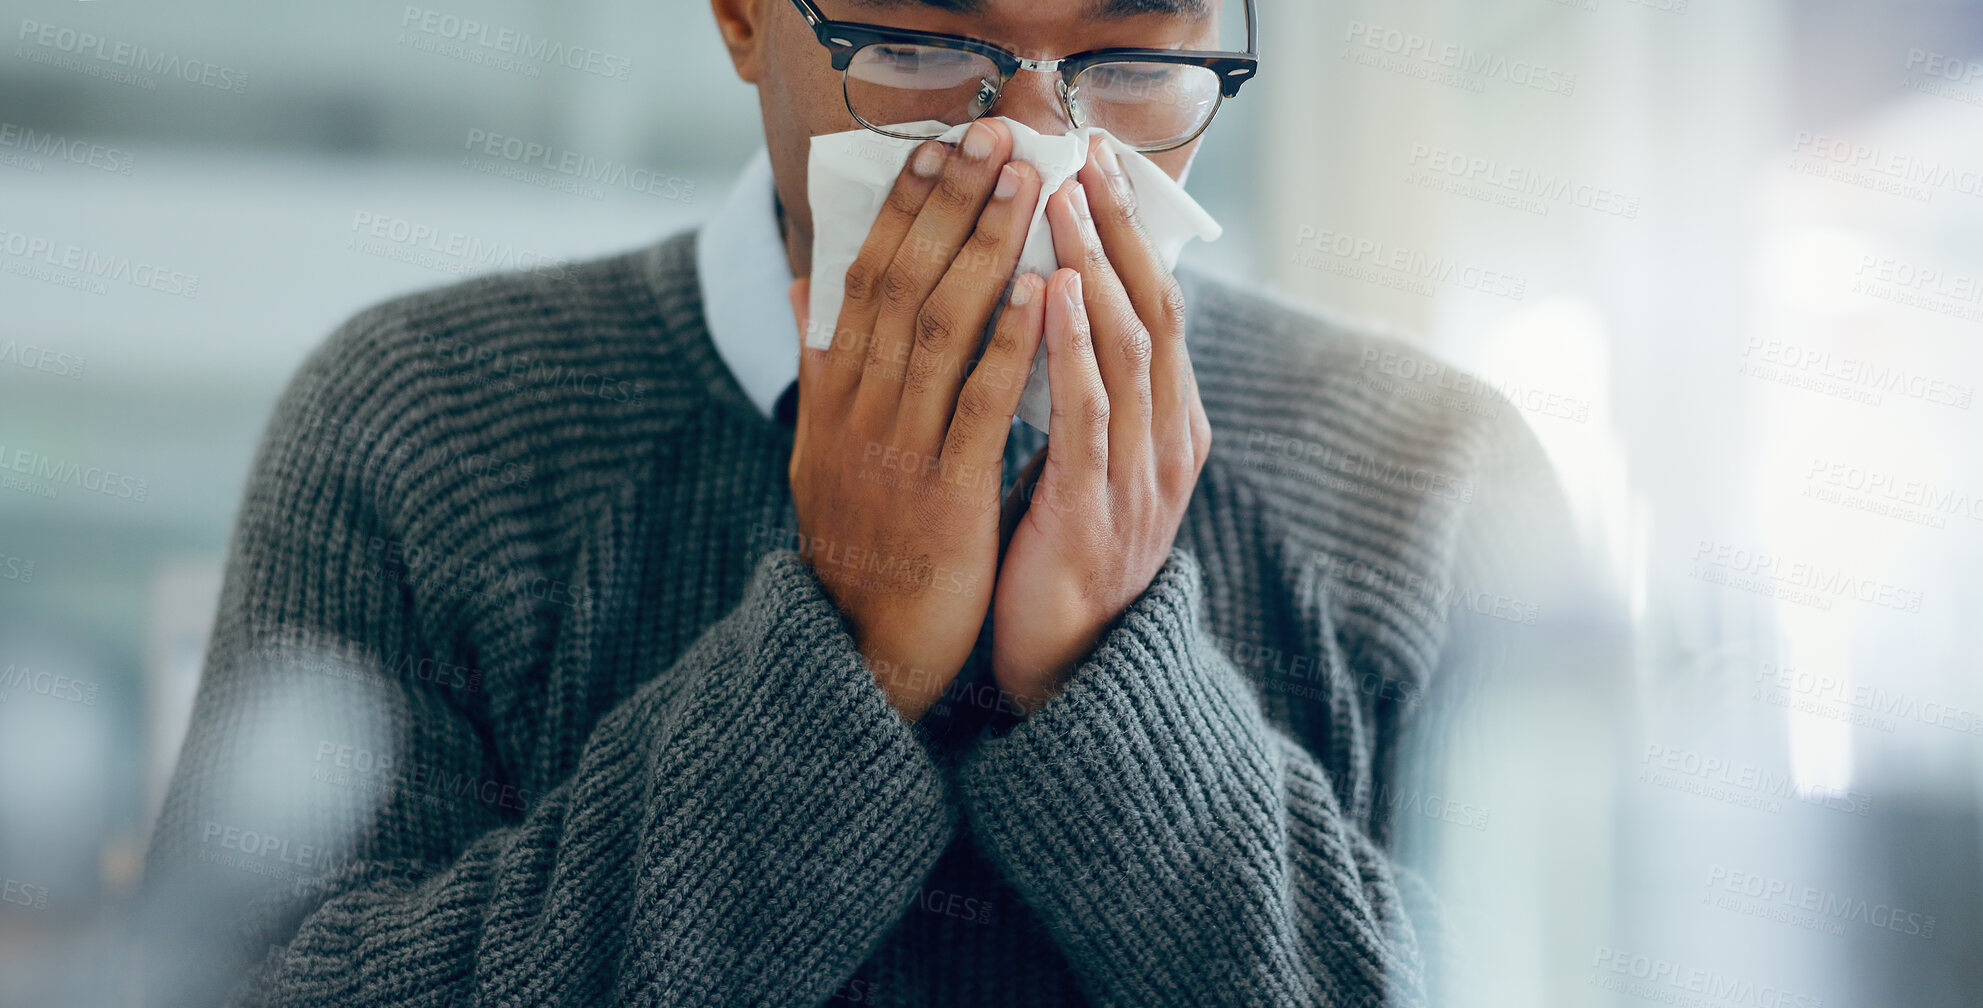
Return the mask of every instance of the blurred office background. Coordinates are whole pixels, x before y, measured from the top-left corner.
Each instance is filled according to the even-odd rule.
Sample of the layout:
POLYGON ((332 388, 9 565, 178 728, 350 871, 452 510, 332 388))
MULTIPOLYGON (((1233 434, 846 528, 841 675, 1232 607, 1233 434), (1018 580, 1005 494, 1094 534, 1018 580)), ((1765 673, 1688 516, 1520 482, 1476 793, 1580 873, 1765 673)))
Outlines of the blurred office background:
MULTIPOLYGON (((1406 3, 1261 0, 1263 75, 1221 112, 1189 183, 1228 231, 1186 260, 1396 334, 1480 374, 1515 400, 1548 448, 1636 633, 1635 662, 1499 698, 1512 732, 1491 758, 1457 770, 1450 799, 1490 813, 1461 822, 1416 803, 1416 831, 1450 863, 1500 866, 1454 901, 1494 985, 1455 994, 1471 1004, 1983 1005, 1983 679, 1971 617, 1983 610, 1983 446, 1974 394, 1983 377, 1983 9, 1972 0, 1422 0, 1406 3)), ((710 214, 759 138, 754 94, 731 74, 705 5, 693 1, 295 4, 9 1, 0 69, 0 748, 0 1004, 118 1003, 130 987, 112 950, 196 680, 232 516, 266 412, 304 354, 358 307, 505 263, 586 258, 649 243, 710 214), (553 41, 595 56, 584 69, 497 52, 453 18, 553 41), (624 182, 599 185, 503 156, 521 145, 625 167, 624 182), (68 249, 131 260, 128 273, 101 279, 63 263, 68 249), (113 475, 92 487, 34 475, 71 465, 113 475), (371 238, 372 223, 438 236, 426 242, 371 238)), ((1372 362, 1373 378, 1449 397, 1445 381, 1404 362, 1372 362)))

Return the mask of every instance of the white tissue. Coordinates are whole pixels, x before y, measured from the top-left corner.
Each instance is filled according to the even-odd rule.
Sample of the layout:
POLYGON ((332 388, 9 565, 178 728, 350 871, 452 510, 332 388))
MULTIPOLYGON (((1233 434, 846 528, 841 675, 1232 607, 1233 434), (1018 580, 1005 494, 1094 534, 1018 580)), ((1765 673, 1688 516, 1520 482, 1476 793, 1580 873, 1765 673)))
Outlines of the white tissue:
MULTIPOLYGON (((844 274, 859 251, 890 189, 919 141, 902 140, 864 129, 812 137, 809 157, 808 190, 814 232, 807 345, 818 349, 830 346, 844 296, 844 274)), ((1167 268, 1173 268, 1185 244, 1193 238, 1216 240, 1222 227, 1161 167, 1098 128, 1082 128, 1061 136, 1045 135, 1012 120, 1001 118, 1014 138, 1014 158, 1034 165, 1042 180, 1041 195, 1018 264, 1018 271, 1050 276, 1058 264, 1045 214, 1046 197, 1084 165, 1091 134, 1100 134, 1114 149, 1135 192, 1137 214, 1167 268)), ((1045 432, 1050 412, 1044 347, 1035 359, 1017 412, 1020 418, 1045 432)), ((967 128, 968 124, 951 128, 938 139, 956 143, 967 128)))

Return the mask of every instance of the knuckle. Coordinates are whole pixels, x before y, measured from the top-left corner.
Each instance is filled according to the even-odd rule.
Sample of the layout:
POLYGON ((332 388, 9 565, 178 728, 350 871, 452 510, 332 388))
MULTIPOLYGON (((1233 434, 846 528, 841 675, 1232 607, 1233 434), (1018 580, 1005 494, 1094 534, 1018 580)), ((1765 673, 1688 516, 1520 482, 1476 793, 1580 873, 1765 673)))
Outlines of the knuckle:
POLYGON ((985 389, 979 383, 972 383, 967 385, 959 395, 955 409, 955 420, 968 424, 978 424, 990 419, 994 413, 994 407, 985 389))
POLYGON ((952 308, 940 299, 932 296, 917 313, 914 330, 917 345, 920 349, 933 353, 940 353, 948 349, 955 328, 952 308))
POLYGON ((1137 373, 1147 372, 1153 356, 1153 345, 1149 332, 1132 313, 1127 313, 1129 318, 1118 318, 1115 323, 1120 327, 1120 352, 1125 361, 1137 373))
POLYGON ((857 256, 849 266, 845 274, 844 289, 845 299, 850 302, 870 302, 879 293, 883 271, 869 257, 857 256))
POLYGON ((1186 316, 1186 303, 1182 288, 1174 276, 1167 275, 1165 279, 1159 305, 1163 323, 1174 332, 1181 328, 1186 316))
POLYGON ((1017 355, 1021 346, 1015 324, 1008 322, 996 326, 982 353, 981 358, 1005 358, 1017 355))
POLYGON ((954 217, 972 216, 977 208, 977 197, 956 175, 947 175, 929 196, 928 205, 941 214, 954 217))
POLYGON ((918 214, 924 202, 924 197, 913 184, 898 184, 890 191, 885 204, 888 210, 912 218, 918 214))
POLYGON ((965 247, 965 255, 959 264, 965 269, 988 276, 996 272, 995 267, 1006 240, 1006 235, 1002 230, 995 227, 980 226, 972 235, 965 247))
POLYGON ((884 303, 900 307, 905 307, 920 298, 923 294, 919 280, 913 272, 898 263, 891 266, 881 277, 879 284, 884 303))
POLYGON ((1077 406, 1077 415, 1082 425, 1106 427, 1110 417, 1110 405, 1107 395, 1099 391, 1091 391, 1082 397, 1077 406))
POLYGON ((1106 276, 1113 268, 1104 250, 1099 243, 1087 242, 1082 250, 1083 269, 1084 275, 1084 282, 1095 276, 1106 276))

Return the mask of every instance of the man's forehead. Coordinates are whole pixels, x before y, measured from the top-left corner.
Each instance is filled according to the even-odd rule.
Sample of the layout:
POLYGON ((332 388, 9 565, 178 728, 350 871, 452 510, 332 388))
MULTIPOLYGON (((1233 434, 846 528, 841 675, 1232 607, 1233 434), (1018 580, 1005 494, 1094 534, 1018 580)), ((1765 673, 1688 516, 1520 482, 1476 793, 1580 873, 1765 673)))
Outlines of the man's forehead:
MULTIPOLYGON (((1207 14, 1217 0, 1034 0, 1029 7, 1064 5, 1096 19, 1118 19, 1147 14, 1197 16, 1207 14)), ((994 0, 851 0, 858 7, 877 10, 929 8, 970 15, 986 13, 994 4, 994 0)))

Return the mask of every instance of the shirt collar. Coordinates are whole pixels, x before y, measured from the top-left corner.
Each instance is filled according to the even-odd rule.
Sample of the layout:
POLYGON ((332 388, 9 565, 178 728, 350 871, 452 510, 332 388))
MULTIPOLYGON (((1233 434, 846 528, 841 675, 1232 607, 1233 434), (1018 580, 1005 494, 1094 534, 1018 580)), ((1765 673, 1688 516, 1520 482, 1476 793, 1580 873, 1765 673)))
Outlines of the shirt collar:
POLYGON ((725 202, 699 230, 696 241, 696 269, 707 329, 717 352, 751 401, 769 419, 780 396, 797 377, 799 337, 788 293, 794 279, 776 218, 774 179, 767 151, 760 148, 742 172, 725 202))

